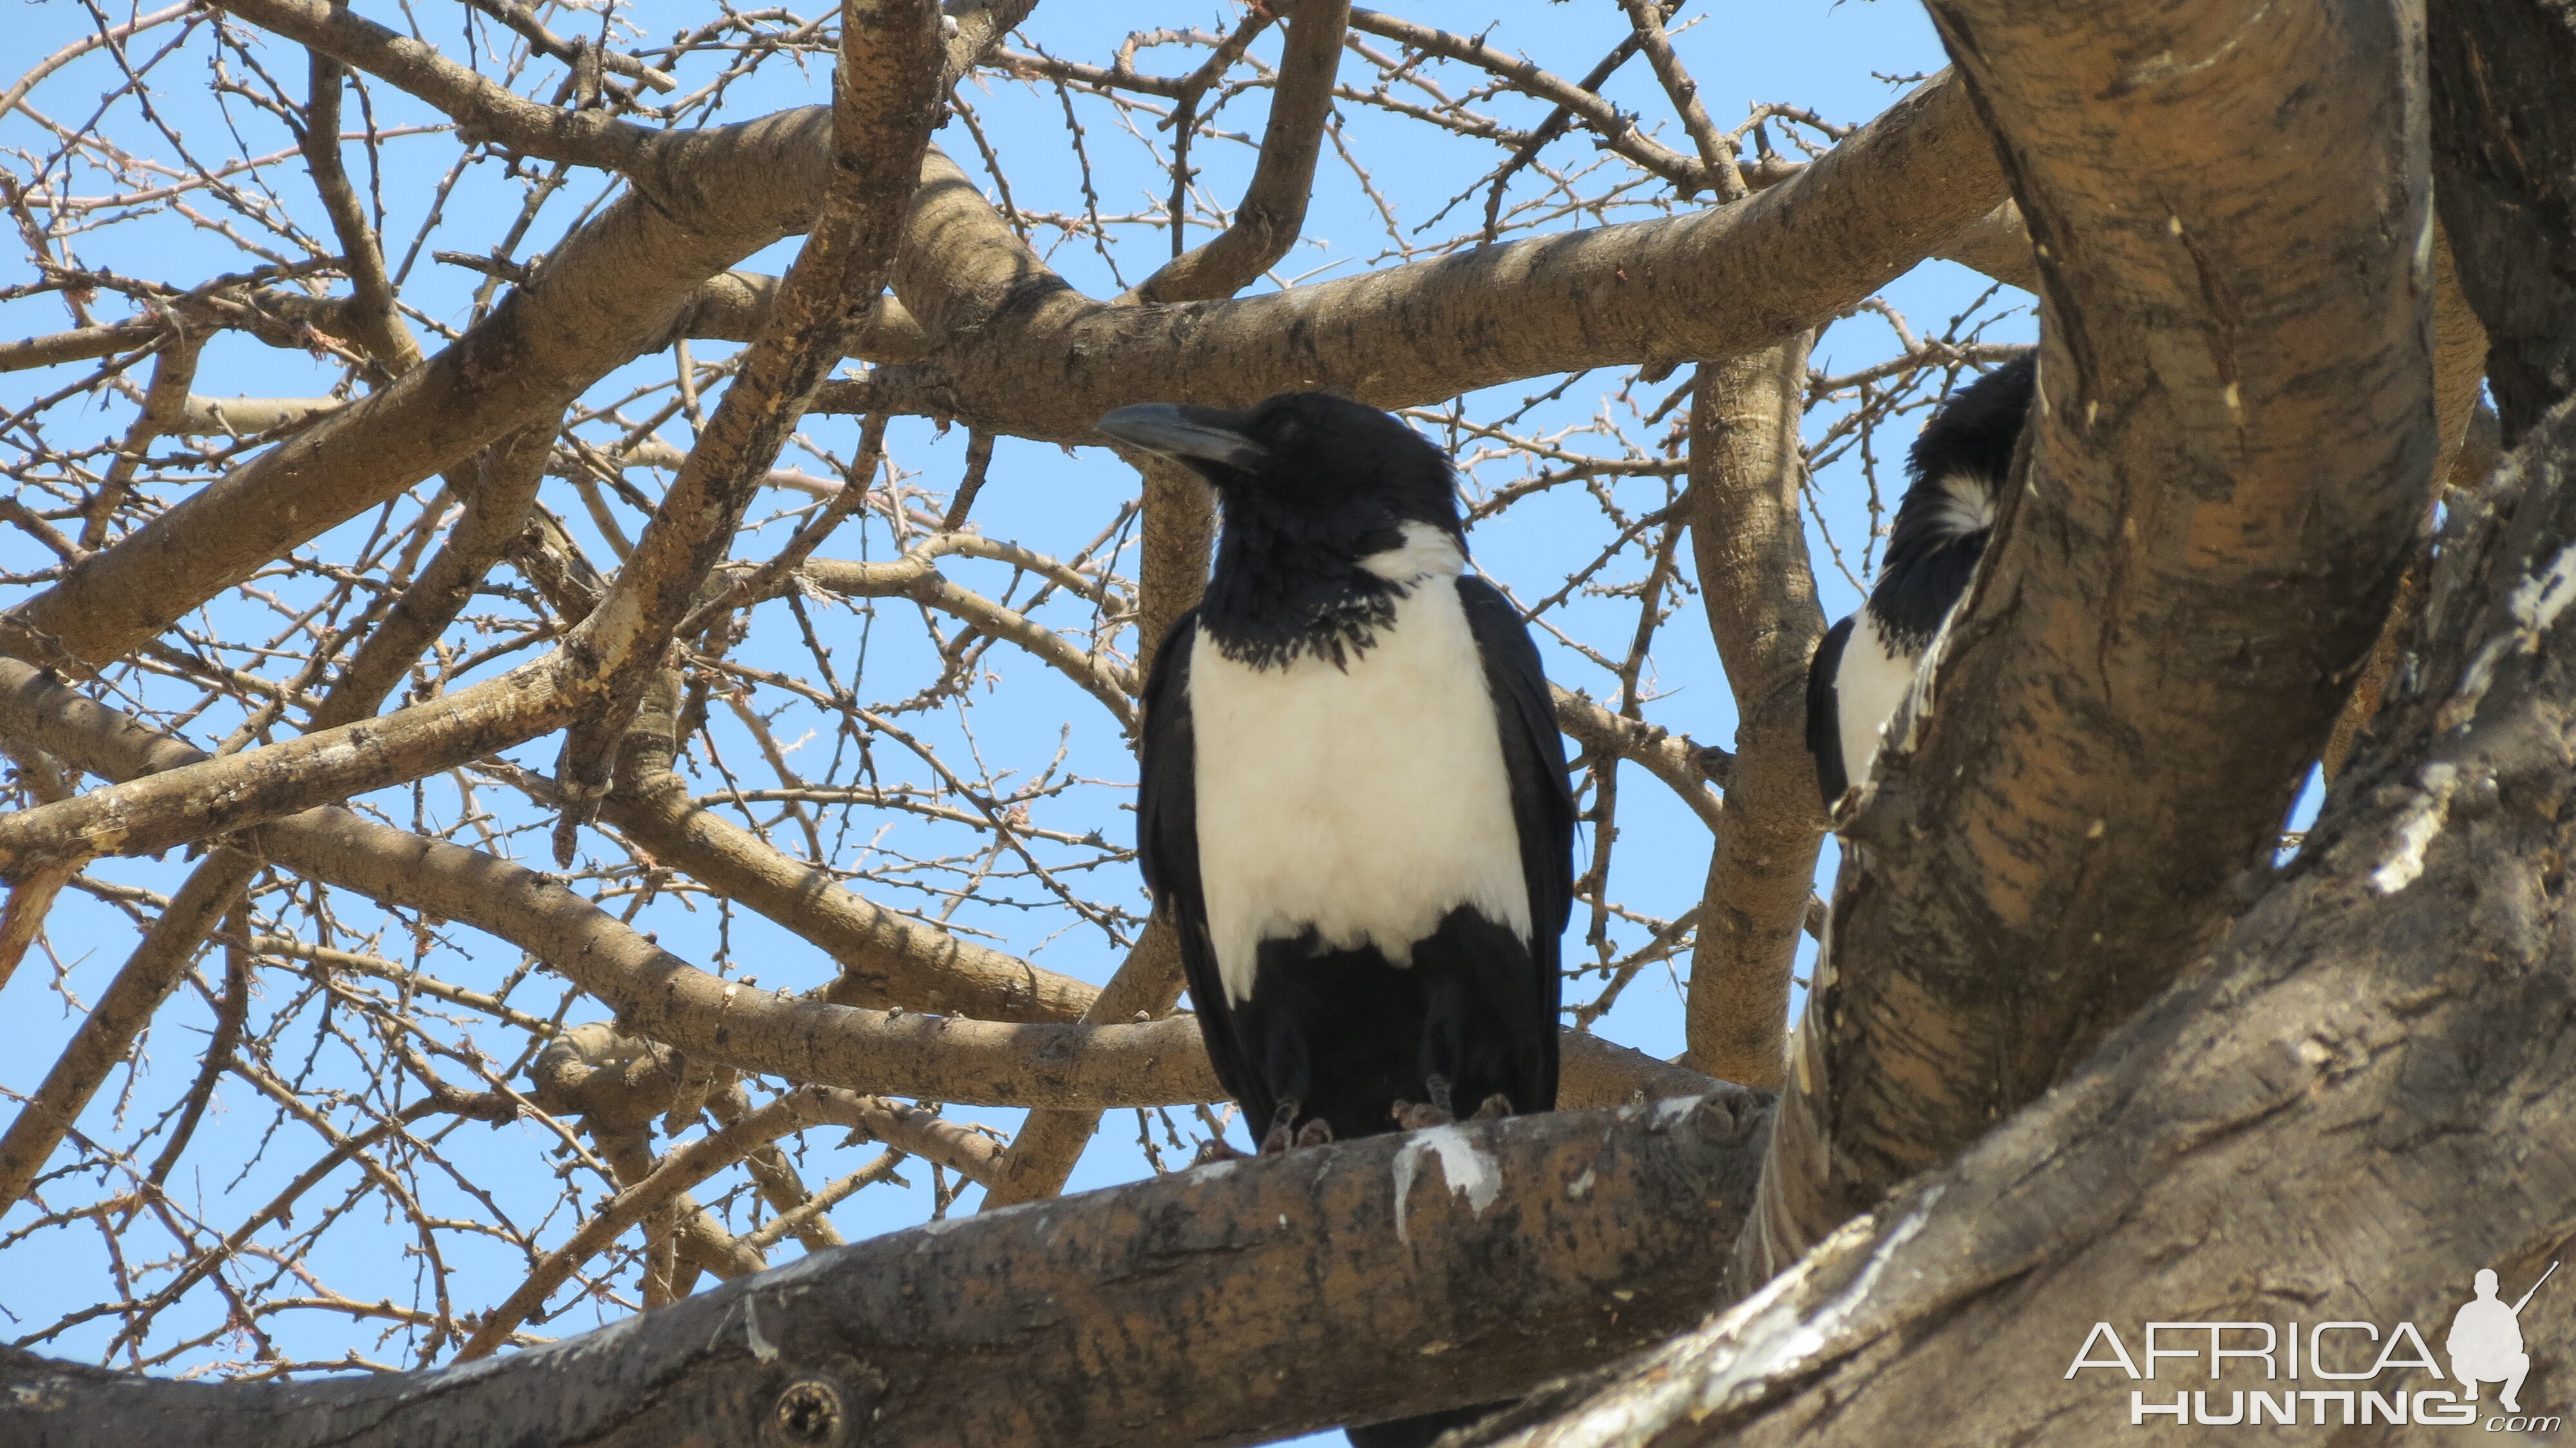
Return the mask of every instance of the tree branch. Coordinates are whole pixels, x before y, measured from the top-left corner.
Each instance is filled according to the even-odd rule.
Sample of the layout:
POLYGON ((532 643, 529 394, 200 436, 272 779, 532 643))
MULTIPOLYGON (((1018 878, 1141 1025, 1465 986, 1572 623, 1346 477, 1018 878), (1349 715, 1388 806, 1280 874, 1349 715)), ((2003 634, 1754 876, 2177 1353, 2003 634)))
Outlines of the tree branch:
POLYGON ((1945 1160, 2064 1074, 2206 945, 2231 908, 2227 880, 2263 860, 2376 632, 2431 494, 2430 367, 2419 318, 2431 292, 2425 185, 2406 130, 2417 92, 2410 34, 2390 8, 2205 0, 2160 10, 2038 14, 1973 0, 1936 0, 1935 14, 1993 126, 2039 255, 2047 320, 2025 486, 2007 488, 2003 530, 1936 659, 1938 691, 1893 723, 1872 792, 1849 821, 1826 961, 1808 1003, 1760 1213, 1742 1242, 1743 1283, 1758 1283, 1904 1179, 1945 1160), (2140 67, 2137 56, 2204 56, 2206 64, 2140 67))
POLYGON ((1931 81, 1818 161, 1746 202, 1682 216, 1486 247, 1446 258, 1249 298, 1142 310, 1085 299, 1029 253, 954 165, 934 156, 916 202, 911 240, 896 269, 895 290, 933 337, 973 337, 922 362, 823 387, 819 411, 931 413, 995 431, 1066 443, 1097 443, 1092 423, 1108 409, 1142 399, 1234 403, 1284 389, 1334 387, 1383 407, 1431 401, 1506 380, 1585 367, 1728 357, 1828 320, 1920 261, 1943 239, 1991 210, 2004 193, 1993 157, 1957 80, 1931 81))
POLYGON ((195 956, 261 863, 254 857, 224 848, 203 859, 142 940, 47 1075, 0 1138, 0 1212, 18 1202, 105 1079, 130 1054, 135 1040, 193 963, 195 956))
MULTIPOLYGON (((627 1030, 737 1069, 877 1094, 974 1104, 1091 1109, 1222 1100, 1191 1017, 1172 1017, 1146 1025, 1004 1024, 949 1016, 863 1010, 727 982, 693 967, 548 876, 484 854, 368 822, 344 810, 325 807, 278 821, 249 836, 265 861, 385 903, 464 923, 519 946, 615 1009, 627 1030)), ((180 767, 204 756, 16 660, 0 660, 0 737, 49 752, 76 768, 113 779, 180 767)), ((1708 1078, 1569 1031, 1564 1098, 1571 1105, 1706 1088, 1708 1078)))
POLYGON ((824 997, 841 1005, 926 1011, 994 1021, 1067 1022, 1080 1020, 1097 991, 1089 984, 974 943, 883 908, 841 887, 823 872, 793 859, 714 812, 691 803, 684 782, 665 772, 622 784, 602 803, 601 816, 662 863, 684 871, 727 897, 779 923, 827 953, 841 970, 824 997))
POLYGON ((603 1440, 631 1421, 638 1392, 651 1392, 654 1434, 726 1434, 784 1417, 878 1445, 970 1442, 994 1448, 1109 1448, 1145 1433, 1175 1447, 1226 1444, 1496 1398, 1544 1374, 1600 1363, 1695 1320, 1714 1284, 1719 1254, 1740 1215, 1768 1108, 1741 1094, 1602 1114, 1558 1113, 1340 1144, 897 1233, 697 1295, 626 1324, 461 1371, 223 1387, 122 1377, 0 1348, 0 1433, 39 1432, 68 1447, 298 1448, 414 1441, 431 1421, 468 1435, 501 1429, 530 1447, 603 1440))
POLYGON ((818 1125, 837 1125, 939 1162, 979 1183, 988 1179, 1000 1147, 989 1139, 902 1103, 823 1088, 797 1088, 715 1132, 692 1141, 663 1157, 653 1171, 595 1211, 571 1238, 540 1262, 504 1303, 486 1315, 459 1353, 459 1361, 485 1356, 506 1343, 517 1326, 542 1308, 546 1299, 585 1262, 653 1212, 698 1183, 744 1159, 759 1146, 818 1125))
POLYGON ((1230 297, 1288 254, 1303 228, 1317 154, 1332 106, 1333 87, 1350 7, 1347 0, 1305 0, 1291 15, 1256 168, 1242 200, 1225 230, 1199 247, 1168 262, 1121 301, 1168 303, 1230 297))
POLYGON ((1557 723, 1561 731, 1593 754, 1634 761, 1671 789, 1713 834, 1724 829, 1724 804, 1712 786, 1711 755, 1721 753, 1696 744, 1687 735, 1674 735, 1661 726, 1616 714, 1580 692, 1551 684, 1557 723))
MULTIPOLYGON (((608 789, 615 742, 624 734, 649 673, 661 666, 676 631, 697 601, 704 579, 730 546, 744 509, 873 298, 884 290, 931 131, 941 115, 939 14, 933 0, 842 0, 840 53, 832 109, 830 181, 815 223, 772 304, 760 336, 741 354, 732 381, 607 597, 566 643, 601 679, 602 704, 567 731, 556 776, 569 822, 588 819, 608 789)), ((557 833, 557 863, 570 864, 572 837, 557 833)))
POLYGON ((1698 1069, 1768 1089, 1782 1084, 1791 975, 1812 889, 1823 826, 1812 759, 1805 744, 1806 665, 1825 629, 1808 561, 1800 494, 1805 470, 1799 442, 1811 333, 1728 362, 1702 365, 1692 399, 1689 491, 1683 500, 1707 620, 1733 693, 1739 724, 1726 797, 1727 825, 1715 838, 1696 936, 1688 1000, 1689 1059, 1698 1069))
MULTIPOLYGON (((2260 1323, 2339 1316, 2434 1323, 2454 1308, 2482 1268, 2526 1285, 2568 1249, 2576 1176, 2576 1066, 2562 1024, 2576 1007, 2558 862, 2576 850, 2576 813, 2565 806, 2575 756, 2576 640, 2564 621, 2533 617, 2527 601, 2568 568, 2576 527, 2576 410, 2560 407, 2509 466, 2503 521, 2459 557, 2433 658, 2495 660, 2496 671, 2433 669, 2398 709, 2395 746, 2357 762, 2293 864, 2275 876, 2218 950, 2118 1031, 2081 1072, 1971 1148, 1833 1235, 1763 1294, 1624 1367, 1615 1383, 1547 1421, 1479 1438, 1517 1448, 1669 1448, 1714 1443, 1849 1448, 1922 1440, 1991 1443, 2109 1440, 2132 1423, 2126 1376, 2060 1370, 2105 1320, 2134 1345, 2140 1325, 2185 1310, 2199 1320, 2260 1323), (1979 1365, 2044 1364, 2001 1393, 1979 1365)), ((2576 1317, 2562 1311, 2525 1317, 2523 1349, 2543 1363, 2576 1354, 2576 1317)))

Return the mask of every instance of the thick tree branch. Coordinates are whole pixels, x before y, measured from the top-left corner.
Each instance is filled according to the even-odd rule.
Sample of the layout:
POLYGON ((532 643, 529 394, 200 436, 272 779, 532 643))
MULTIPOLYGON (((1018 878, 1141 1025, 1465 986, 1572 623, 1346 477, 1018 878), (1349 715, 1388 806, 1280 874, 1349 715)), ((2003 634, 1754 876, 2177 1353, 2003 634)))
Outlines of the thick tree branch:
POLYGON ((32 871, 27 877, 8 885, 5 913, 0 913, 0 988, 4 988, 31 945, 42 931, 44 920, 60 890, 78 870, 78 865, 67 862, 32 871))
POLYGON ((145 854, 304 811, 319 804, 414 779, 545 734, 570 722, 604 698, 600 678, 560 650, 494 679, 396 711, 219 758, 201 757, 184 765, 33 809, 0 814, 0 877, 14 878, 55 863, 116 854, 145 854))
POLYGON ((1663 727, 1612 712, 1583 693, 1551 685, 1559 730, 1596 756, 1609 756, 1636 762, 1672 790, 1713 833, 1723 829, 1724 807, 1721 797, 1709 786, 1716 781, 1711 758, 1732 759, 1695 743, 1686 735, 1674 735, 1663 727))
MULTIPOLYGON (((1550 1421, 1486 1440, 1527 1448, 1641 1448, 1719 1443, 1837 1448, 1904 1442, 2110 1441, 2131 1427, 2130 1392, 2167 1404, 2173 1393, 2109 1370, 2066 1371, 2103 1320, 2137 1350, 2144 1323, 2183 1314, 2210 1322, 2414 1321, 2432 1342, 2482 1268, 2526 1286, 2569 1250, 2576 1188, 2576 961, 2560 864, 2576 847, 2568 781, 2576 776, 2576 644, 2563 614, 2533 612, 2534 596, 2564 597, 2576 532, 2576 410, 2560 407, 2511 465, 2495 522, 2457 559, 2438 657, 2494 665, 2432 671, 2399 707, 2394 746, 2367 757, 2335 791, 2300 857, 2275 876, 2218 950, 2118 1031, 2084 1071, 1976 1145, 1830 1238, 1767 1292, 1626 1367, 1615 1384, 1550 1421), (2015 1364, 2010 1391, 1998 1391, 1993 1364, 2015 1364)), ((2522 1350, 2552 1365, 2576 1353, 2576 1314, 2525 1315, 2522 1350)), ((2464 1393, 2444 1358, 2435 1374, 2386 1375, 2350 1387, 2464 1393)), ((2222 1389, 2193 1366, 2161 1375, 2175 1387, 2222 1389)), ((2248 1363, 2229 1366, 2238 1388, 2281 1388, 2248 1363)), ((2278 1441, 2325 1441, 2304 1411, 2278 1441)))
POLYGON ((1829 320, 1926 256, 1939 242, 1992 209, 2004 193, 1988 146, 1955 77, 1924 85, 1828 155, 1746 202, 1684 216, 1514 242, 1359 277, 1230 301, 1142 309, 1096 302, 1071 289, 1021 244, 962 174, 934 156, 917 199, 911 241, 896 269, 895 290, 932 336, 974 339, 919 363, 824 387, 817 410, 927 412, 992 430, 1068 443, 1097 443, 1092 423, 1112 407, 1144 399, 1237 403, 1283 389, 1333 387, 1385 407, 1436 400, 1501 381, 1584 367, 1727 357, 1829 320))
POLYGON ((167 328, 157 321, 135 321, 91 327, 0 343, 0 373, 90 359, 145 347, 166 334, 167 328))
MULTIPOLYGON (((2434 468, 2438 492, 2474 487, 2485 479, 2496 461, 2493 440, 2483 449, 2471 446, 2472 425, 2483 410, 2492 432, 2496 420, 2478 399, 2485 380, 2488 348, 2485 333, 2460 288, 2454 256, 2445 236, 2437 225, 2434 250, 2433 343, 2433 402, 2438 445, 2434 468)), ((2330 782, 2339 776, 2351 752, 2370 725, 2400 659, 2403 639, 2423 598, 2429 554, 2420 546, 2398 589, 2375 644, 2338 718, 2319 762, 2323 779, 2330 782)))
POLYGON ((1746 1196, 1768 1108, 1741 1094, 1595 1114, 1557 1113, 1342 1144, 891 1234, 709 1292, 596 1335, 445 1373, 219 1387, 118 1376, 0 1348, 0 1433, 39 1435, 61 1447, 307 1448, 417 1441, 427 1412, 465 1434, 502 1431, 526 1446, 736 1436, 750 1423, 823 1424, 833 1442, 1099 1448, 1146 1438, 1176 1447, 1237 1444, 1342 1423, 1494 1399, 1542 1375, 1600 1363, 1697 1319, 1746 1196), (648 1426, 634 1414, 643 1393, 653 1402, 648 1426))
POLYGON ((1805 744, 1805 675, 1824 625, 1810 570, 1800 496, 1805 470, 1799 439, 1811 338, 1804 334, 1785 343, 1699 369, 1692 405, 1689 491, 1682 502, 1708 623, 1733 693, 1739 724, 1726 797, 1726 827, 1716 835, 1699 916, 1688 997, 1689 1059, 1697 1069, 1767 1089, 1781 1085, 1792 967, 1803 931, 1823 828, 1813 763, 1805 744))
MULTIPOLYGON (((247 838, 265 861, 389 904, 461 922, 518 945, 617 1010, 626 1029, 716 1063, 854 1091, 972 1104, 1095 1109, 1222 1099, 1191 1018, 1172 1017, 1145 1025, 1004 1024, 949 1016, 856 1009, 727 982, 698 970, 547 876, 487 855, 368 822, 342 809, 314 809, 261 828, 247 838)), ((0 659, 0 735, 112 780, 176 768, 204 758, 199 752, 102 706, 26 664, 0 659)), ((1705 1088, 1708 1078, 1569 1031, 1564 1096, 1569 1105, 1622 1102, 1635 1090, 1658 1096, 1705 1088)))
POLYGON ((2576 273, 2576 142, 2557 103, 2576 64, 2576 26, 2562 7, 2522 0, 2430 0, 2427 9, 2433 93, 2431 136, 2439 182, 2437 198, 2464 292, 2494 346, 2488 369, 2507 448, 2576 384, 2576 291, 2564 283, 2576 273))
POLYGON ((2203 947, 2231 908, 2226 881, 2263 858, 2375 635, 2432 492, 2431 371, 2423 319, 2432 289, 2414 37, 2393 8, 2207 0, 2156 11, 2064 10, 1942 0, 1934 11, 1995 132, 2038 249, 2047 313, 2026 486, 2007 489, 2005 528, 1939 658, 1936 694, 1893 726, 1874 790, 1848 824, 1827 960, 1811 993, 1758 1220, 1743 1239, 1745 1284, 1758 1283, 1903 1179, 1946 1159, 2065 1073, 2203 947))
MULTIPOLYGON (((1143 311, 1081 299, 1019 245, 961 174, 934 151, 926 162, 895 286, 930 335, 973 338, 935 360, 821 388, 818 409, 959 416, 989 431, 1086 444, 1101 412, 1142 397, 1199 400, 1222 377, 1226 402, 1291 387, 1336 386, 1381 403, 1425 401, 1496 381, 1588 366, 1729 355, 1828 319, 1918 261, 2001 198, 2002 183, 1958 81, 1930 83, 1798 176, 1742 204, 1695 215, 1516 243, 1272 296, 1143 311)), ((109 660, 260 566, 515 428, 557 412, 594 379, 660 340, 702 282, 801 224, 823 183, 828 118, 810 108, 654 142, 664 182, 616 202, 561 246, 481 324, 393 386, 327 418, 169 510, 7 615, 9 647, 41 660, 109 660)), ((332 53, 378 75, 376 51, 351 46, 332 53)))

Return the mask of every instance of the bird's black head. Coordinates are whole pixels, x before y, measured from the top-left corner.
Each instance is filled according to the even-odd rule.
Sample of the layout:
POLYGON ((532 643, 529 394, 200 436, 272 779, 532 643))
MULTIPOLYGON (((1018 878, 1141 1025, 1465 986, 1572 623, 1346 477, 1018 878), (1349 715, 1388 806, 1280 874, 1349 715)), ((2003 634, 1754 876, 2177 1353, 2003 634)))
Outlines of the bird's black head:
POLYGON ((1348 650, 1367 648, 1410 585, 1360 564, 1408 545, 1407 535, 1432 530, 1466 553, 1453 471, 1447 455, 1398 419, 1375 408, 1322 392, 1281 393, 1243 412, 1156 402, 1121 408, 1100 419, 1100 430, 1122 442, 1187 463, 1217 490, 1224 531, 1200 620, 1231 656, 1268 665, 1311 650, 1340 660, 1348 650))
POLYGON ((1425 523, 1456 537, 1461 532, 1453 473, 1447 456, 1400 420, 1372 407, 1326 393, 1302 392, 1276 395, 1247 410, 1235 411, 1165 403, 1140 404, 1115 410, 1100 420, 1099 429, 1123 442, 1185 462, 1216 487, 1228 528, 1258 524, 1316 542, 1341 541, 1370 552, 1366 545, 1407 521, 1425 523))

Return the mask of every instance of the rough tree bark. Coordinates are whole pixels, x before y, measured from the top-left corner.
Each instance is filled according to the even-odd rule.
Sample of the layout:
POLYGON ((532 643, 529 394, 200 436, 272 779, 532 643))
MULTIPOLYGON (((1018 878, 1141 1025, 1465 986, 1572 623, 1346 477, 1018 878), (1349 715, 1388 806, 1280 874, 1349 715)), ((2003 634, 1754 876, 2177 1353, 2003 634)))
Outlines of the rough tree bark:
MULTIPOLYGON (((2563 618, 2576 588, 2576 379, 2555 374, 2576 289, 2532 242, 2529 218, 2576 182, 2576 121, 2559 105, 2576 21, 2545 0, 2479 0, 2445 5, 2435 20, 2433 162, 2468 292, 2505 374, 2533 383, 2522 404, 2547 410, 2492 483, 2454 492, 2426 602, 2405 628, 2400 684, 2292 862, 2243 876, 2248 906, 2219 945, 2105 1041, 2078 1073, 1946 1167, 1917 1178, 1732 1311, 1596 1384, 1573 1385, 1481 1436, 1489 1444, 2040 1442, 2134 1424, 2125 1374, 2072 1368, 2098 1322, 2135 1336, 2148 1320, 2219 1322, 2416 1322, 2433 1341, 2482 1268, 2529 1285, 2576 1240, 2576 1113, 2567 1109, 2576 1062, 2565 1024, 2576 1015, 2576 919, 2566 909, 2576 731, 2576 643, 2563 618)), ((2562 1311, 2522 1319, 2536 1382, 2576 1361, 2576 1320, 2562 1311)), ((2300 1422, 2270 1425, 2270 1441, 2317 1442, 2344 1405, 2303 1402, 2300 1422)), ((2386 1387, 2461 1390, 2435 1369, 2386 1387)), ((2422 1425, 2391 1438, 2434 1442, 2422 1425)))
POLYGON ((855 1444, 1239 1444, 1332 1424, 1486 1401, 1563 1367, 1607 1360, 1692 1322, 1718 1283, 1726 1242, 1748 1199, 1770 1108, 1742 1092, 1592 1113, 1559 1113, 1339 1144, 895 1233, 809 1259, 564 1343, 435 1373, 309 1383, 204 1386, 115 1375, 0 1349, 0 1439, 29 1448, 303 1448, 322 1445, 771 1443, 800 1448, 855 1444))
MULTIPOLYGON (((2576 1239, 2576 934, 2563 863, 2576 849, 2576 644, 2561 613, 2576 587, 2576 407, 2561 406, 2511 461, 2490 497, 2447 540, 2457 547, 2413 654, 2426 671, 2340 786, 2296 860, 2259 878, 2261 896, 2216 950, 2108 1040, 2084 1070, 1947 1167, 1915 1180, 1735 1310, 1628 1366, 1609 1391, 1489 1441, 1548 1448, 1705 1444, 1856 1445, 2083 1441, 2129 1431, 2132 1389, 2163 1405, 2196 1388, 2225 1416, 2228 1390, 2302 1388, 2459 1390, 2448 1369, 2354 1383, 2269 1381, 2250 1363, 2213 1385, 2196 1361, 2149 1384, 2112 1369, 2069 1373, 2095 1323, 2109 1320, 2137 1355, 2145 1322, 2369 1322, 2383 1335, 2408 1320, 2433 1347, 2481 1268, 2526 1287, 2576 1239)), ((2559 1413, 2576 1350, 2576 1313, 2533 1309, 2521 1326, 2534 1366, 2525 1406, 2559 1413)), ((2302 1404, 2298 1425, 2239 1429, 2248 1441, 2342 1442, 2340 1404, 2302 1404)), ((2442 1429, 2370 1429, 2371 1441, 2450 1441, 2442 1429)), ((2373 1347, 2337 1368, 2369 1367, 2373 1347)))
POLYGON ((1993 133, 2037 245, 2047 322, 2025 476, 2007 494, 2000 540, 1940 649, 1937 690, 1893 726, 1874 789, 1846 824, 1827 955, 1810 995, 1757 1221, 1741 1240, 1742 1286, 1757 1285, 1905 1178, 1942 1162, 2056 1081, 2204 947, 2235 905, 2226 884, 2267 851, 2373 640, 2430 501, 2434 449, 2427 328, 2432 236, 2424 167, 2420 31, 2404 7, 2199 1, 2150 13, 2006 2, 1937 4, 1934 13, 1993 133))

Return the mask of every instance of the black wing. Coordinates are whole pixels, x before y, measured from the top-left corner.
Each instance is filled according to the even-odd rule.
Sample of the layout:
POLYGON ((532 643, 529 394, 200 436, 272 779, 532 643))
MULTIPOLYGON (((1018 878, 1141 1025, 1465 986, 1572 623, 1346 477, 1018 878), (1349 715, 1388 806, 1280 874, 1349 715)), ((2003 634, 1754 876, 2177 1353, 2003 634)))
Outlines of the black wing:
POLYGON ((1841 657, 1854 628, 1855 615, 1837 622, 1820 641, 1809 667, 1806 690, 1806 746, 1813 757, 1824 808, 1829 816, 1849 785, 1843 756, 1835 683, 1841 657))
POLYGON ((1569 918, 1572 901, 1575 808, 1553 702, 1537 650, 1517 609, 1492 585, 1477 577, 1460 577, 1457 586, 1469 627, 1477 644, 1496 711, 1533 930, 1532 955, 1537 975, 1539 1040, 1534 1042, 1542 1076, 1536 1101, 1515 1101, 1521 1111, 1553 1110, 1557 1091, 1561 937, 1569 918))
POLYGON ((1156 907, 1175 931, 1186 978, 1206 1050, 1219 1079, 1255 1124, 1267 1122, 1271 1106, 1261 1083, 1243 1062, 1208 928, 1196 829, 1194 728, 1190 706, 1190 664, 1199 616, 1195 608, 1178 619, 1158 647, 1144 693, 1138 824, 1139 865, 1156 907))

